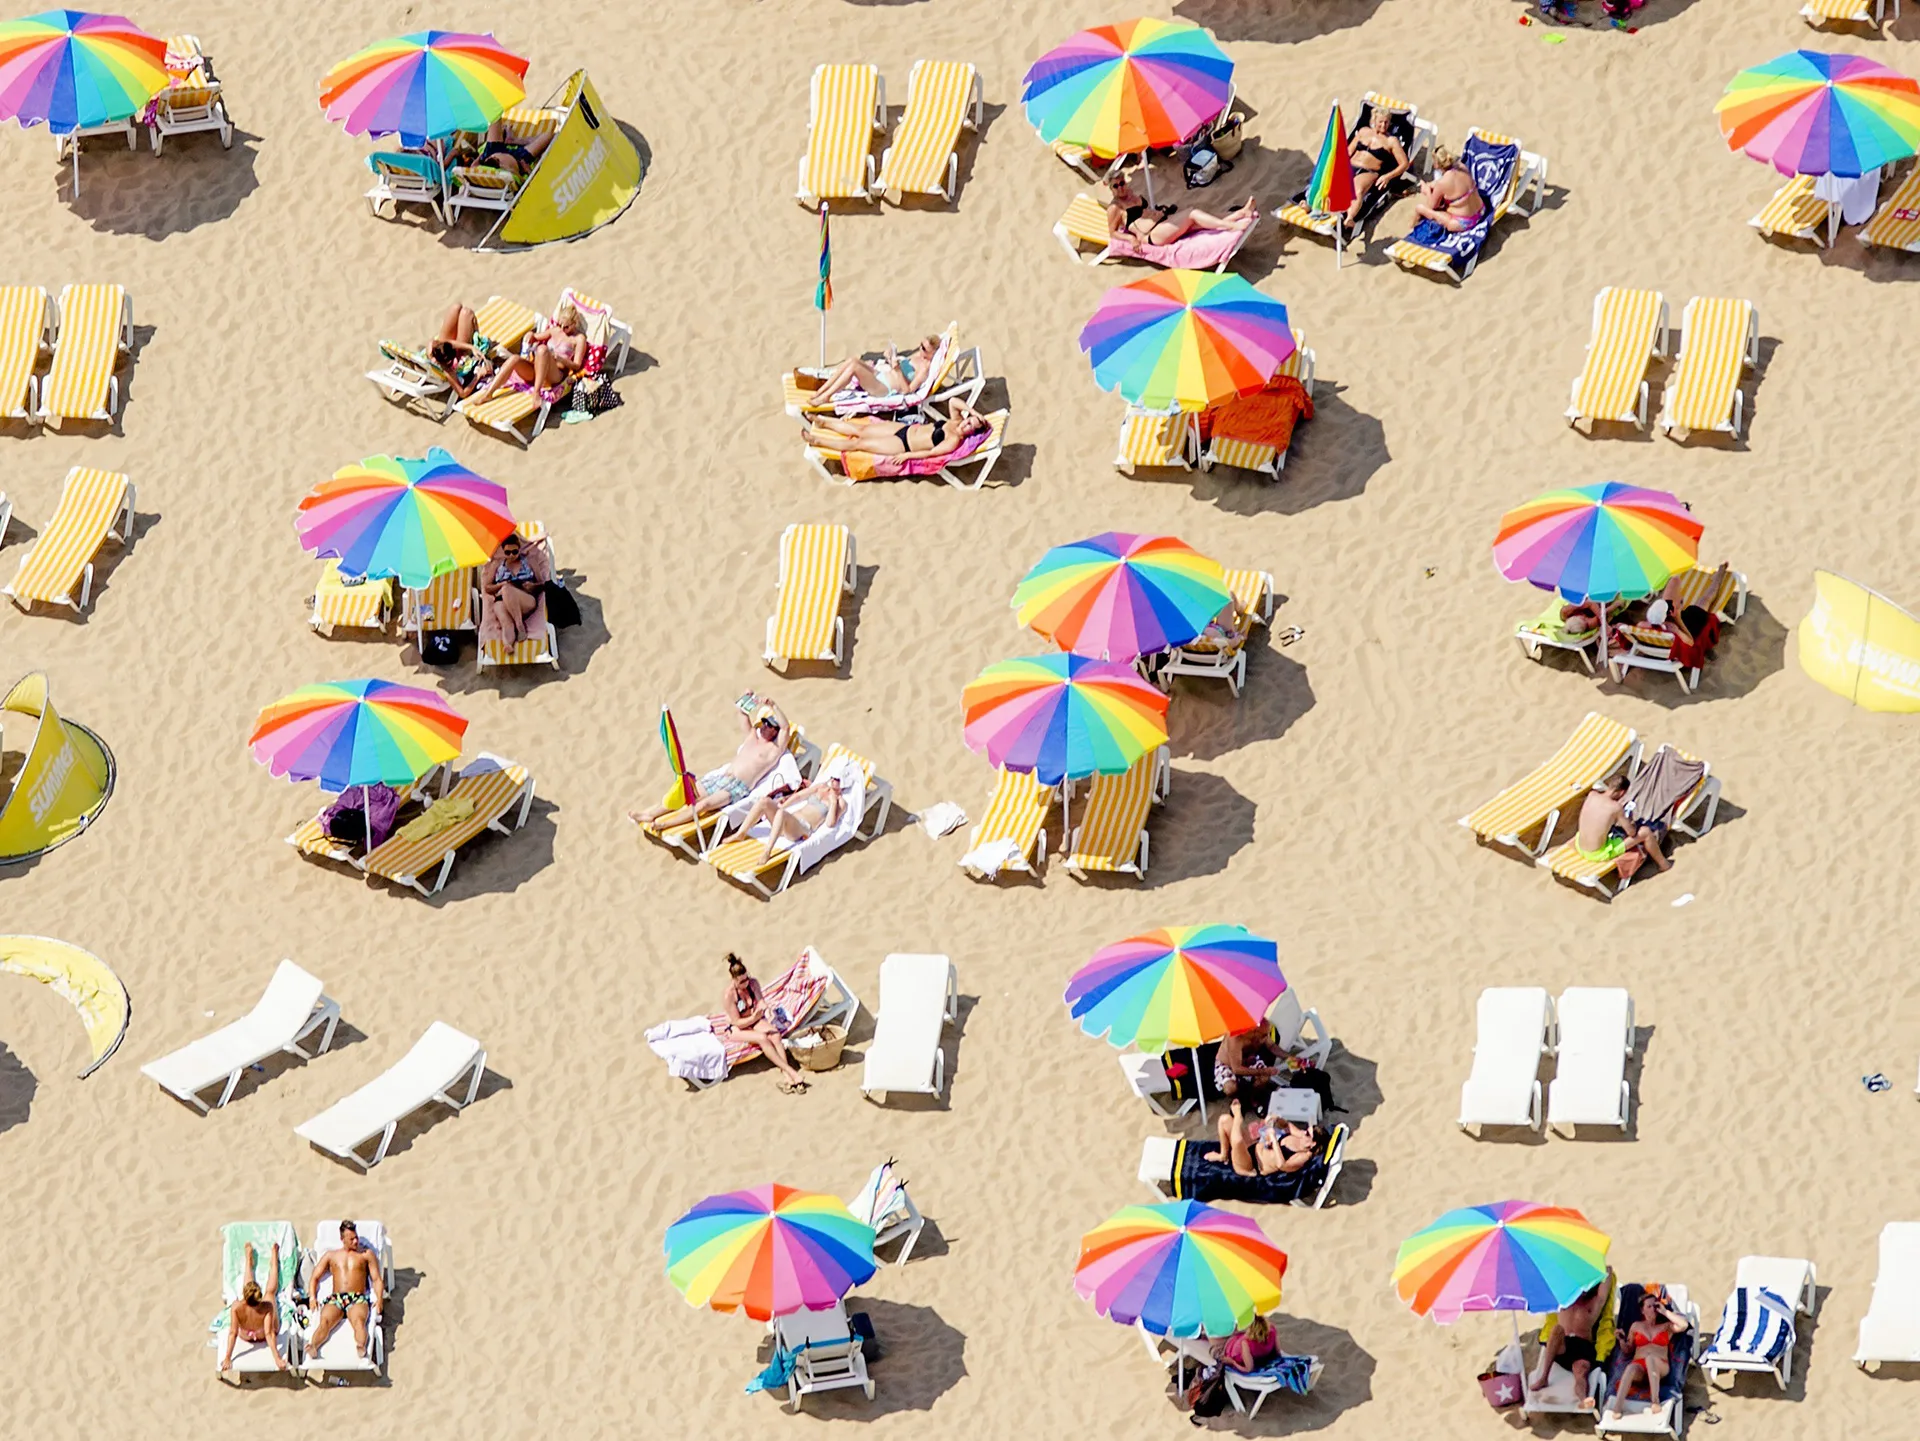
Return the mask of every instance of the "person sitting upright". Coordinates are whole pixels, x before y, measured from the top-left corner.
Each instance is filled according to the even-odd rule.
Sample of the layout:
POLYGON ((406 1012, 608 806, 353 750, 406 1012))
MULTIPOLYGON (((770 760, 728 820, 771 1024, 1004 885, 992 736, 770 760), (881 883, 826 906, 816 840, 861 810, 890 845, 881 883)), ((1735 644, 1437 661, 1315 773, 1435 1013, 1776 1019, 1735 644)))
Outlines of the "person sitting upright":
POLYGON ((781 1090, 791 1093, 804 1092, 809 1084, 790 1059, 782 1035, 795 1019, 778 1007, 766 1004, 762 987, 738 956, 730 952, 726 958, 729 981, 723 1000, 721 1013, 725 1018, 722 1038, 729 1034, 754 1043, 782 1075, 781 1090))
POLYGON ((1258 219, 1257 202, 1252 196, 1239 208, 1224 216, 1215 216, 1202 210, 1190 210, 1176 218, 1177 207, 1148 205, 1121 177, 1115 177, 1109 187, 1112 199, 1106 209, 1111 237, 1166 247, 1195 230, 1244 230, 1258 219))
POLYGON ((1220 1118, 1217 1128, 1219 1147, 1204 1154, 1205 1161, 1229 1163, 1237 1174, 1244 1176, 1291 1174, 1305 1169, 1313 1160, 1321 1144, 1317 1128, 1296 1121, 1244 1120, 1241 1100, 1231 1100, 1229 1112, 1220 1118))
POLYGON ((1574 843, 1581 856, 1591 862, 1616 861, 1632 850, 1643 851, 1662 872, 1672 866, 1660 847, 1669 825, 1663 820, 1637 822, 1626 814, 1624 804, 1628 788, 1628 777, 1621 771, 1592 788, 1583 801, 1574 843))
POLYGON ((527 545, 518 533, 510 533, 479 572, 481 606, 478 639, 482 645, 495 640, 510 648, 531 636, 529 628, 539 607, 545 586, 553 579, 544 545, 527 545))
MULTIPOLYGON (((1433 178, 1422 183, 1416 210, 1421 219, 1451 233, 1459 233, 1472 229, 1486 212, 1486 204, 1464 162, 1445 146, 1436 146, 1433 156, 1433 178)), ((1422 243, 1417 232, 1409 237, 1415 243, 1422 243)))
POLYGON ((1688 1318, 1668 1304, 1664 1294, 1650 1288, 1640 1299, 1639 1314, 1628 1330, 1627 1343, 1633 1354, 1607 1403, 1607 1416, 1612 1417, 1621 1414, 1623 1403, 1634 1398, 1635 1391, 1644 1386, 1649 1402, 1657 1403, 1662 1387, 1671 1365, 1671 1345, 1675 1335, 1688 1329, 1688 1318))
POLYGON ((821 416, 807 429, 807 445, 822 450, 844 453, 855 452, 895 457, 936 458, 952 454, 974 436, 990 429, 990 422, 957 396, 950 401, 947 421, 899 421, 874 417, 847 417, 821 416))
POLYGON ((438 331, 428 347, 429 356, 445 375, 456 395, 463 400, 485 385, 495 374, 495 366, 491 356, 492 342, 476 330, 476 312, 469 306, 457 302, 449 308, 438 331))
POLYGON ((1578 1409, 1591 1410, 1594 1404, 1587 1383, 1593 1367, 1605 1359, 1599 1352, 1599 1326, 1604 1310, 1612 1304, 1615 1281, 1613 1270, 1609 1268, 1604 1279, 1559 1310, 1553 1323, 1550 1338, 1543 1341, 1536 1374, 1528 1383, 1528 1389, 1538 1391, 1545 1388, 1553 1365, 1558 1361, 1570 1370, 1578 1409))
POLYGON ((748 692, 738 700, 745 734, 731 762, 698 778, 695 797, 678 806, 656 806, 627 813, 630 821, 657 832, 696 820, 748 799, 754 787, 771 772, 788 750, 791 729, 779 707, 748 692))
POLYGON ((1370 194, 1377 189, 1390 186, 1406 174, 1412 163, 1400 137, 1391 130, 1391 113, 1370 104, 1361 124, 1356 126, 1349 137, 1348 149, 1353 175, 1354 199, 1340 220, 1344 240, 1351 240, 1370 194))

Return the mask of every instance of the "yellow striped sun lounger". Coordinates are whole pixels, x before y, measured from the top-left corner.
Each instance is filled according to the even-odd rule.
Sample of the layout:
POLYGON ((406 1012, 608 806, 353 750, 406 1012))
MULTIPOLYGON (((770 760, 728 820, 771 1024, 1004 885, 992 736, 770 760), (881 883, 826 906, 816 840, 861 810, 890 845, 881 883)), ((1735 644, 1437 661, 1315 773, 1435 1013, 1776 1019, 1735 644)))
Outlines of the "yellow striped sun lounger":
MULTIPOLYGON (((1558 880, 1594 890, 1610 901, 1625 890, 1632 878, 1617 875, 1619 856, 1592 857, 1581 852, 1574 837, 1537 859, 1537 864, 1546 869, 1558 880)), ((1671 831, 1678 831, 1698 839, 1711 830, 1717 811, 1721 783, 1708 766, 1698 784, 1674 807, 1669 824, 1671 831), (1708 808, 1702 822, 1696 829, 1689 819, 1703 803, 1708 808)), ((1681 760, 1692 762, 1699 758, 1675 747, 1661 746, 1661 750, 1670 750, 1681 760)))
MULTIPOLYGON (((1419 119, 1417 106, 1374 92, 1367 92, 1357 113, 1352 111, 1350 129, 1359 127, 1370 110, 1403 117, 1412 130, 1412 140, 1405 145, 1411 168, 1396 187, 1409 186, 1420 171, 1423 156, 1437 143, 1438 131, 1432 122, 1419 119)), ((1345 250, 1350 242, 1337 223, 1342 217, 1336 213, 1311 210, 1303 200, 1293 200, 1273 212, 1275 219, 1288 226, 1335 242, 1336 268, 1343 267, 1345 250)), ((1370 193, 1360 216, 1360 225, 1366 225, 1369 213, 1381 213, 1389 201, 1376 201, 1370 193)))
POLYGON ((1799 174, 1780 187, 1761 210, 1748 223, 1768 238, 1810 239, 1822 247, 1829 243, 1832 220, 1828 203, 1814 194, 1815 177, 1799 174))
MULTIPOLYGON (((959 343, 959 321, 953 320, 940 335, 935 357, 941 361, 941 370, 933 380, 884 397, 875 397, 862 413, 906 415, 924 408, 940 408, 945 401, 958 397, 972 407, 985 387, 984 362, 979 346, 962 349, 959 343)), ((782 374, 782 394, 785 413, 796 418, 835 414, 840 409, 834 398, 821 392, 827 375, 795 368, 782 374)), ((876 364, 886 357, 879 351, 862 357, 876 364)), ((912 354, 913 345, 893 346, 900 355, 912 354)))
POLYGON ((135 490, 125 474, 75 466, 66 476, 58 507, 23 558, 14 579, 1 590, 25 611, 35 603, 64 604, 81 613, 89 604, 94 576, 93 558, 109 536, 130 547, 135 490))
POLYGON ((1181 412, 1162 414, 1129 407, 1120 434, 1114 465, 1125 474, 1132 474, 1140 467, 1191 469, 1199 454, 1199 432, 1196 414, 1181 412))
POLYGON ((853 593, 858 581, 854 538, 844 525, 790 524, 781 536, 777 612, 768 619, 763 659, 770 665, 794 660, 831 661, 837 668, 843 661, 845 623, 839 612, 840 595, 853 593))
MULTIPOLYGON (((1528 151, 1517 137, 1499 134, 1476 127, 1469 131, 1469 139, 1477 138, 1487 145, 1517 147, 1519 154, 1505 186, 1498 196, 1489 197, 1491 217, 1488 223, 1488 235, 1512 211, 1528 217, 1538 210, 1543 199, 1547 170, 1547 160, 1528 151), (1532 201, 1522 199, 1530 189, 1532 201)), ((1476 267, 1482 251, 1476 250, 1464 265, 1456 268, 1453 257, 1444 251, 1402 239, 1394 242, 1386 251, 1387 256, 1404 267, 1440 274, 1459 285, 1476 267)))
MULTIPOLYGON (((476 650, 476 671, 505 667, 543 664, 559 670, 557 630, 548 617, 546 597, 543 593, 527 623, 528 636, 511 646, 498 639, 489 639, 479 644, 476 650)), ((525 545, 544 547, 550 575, 558 577, 558 564, 554 554, 551 539, 539 520, 520 523, 516 530, 525 545)))
POLYGON ((116 285, 69 285, 62 290, 58 306, 58 329, 50 371, 41 386, 40 419, 55 424, 62 420, 112 420, 119 406, 118 378, 114 371, 121 356, 132 350, 131 303, 123 287, 116 285))
POLYGON ((799 161, 797 199, 810 208, 830 199, 876 200, 876 173, 872 150, 874 135, 886 133, 885 86, 875 66, 868 64, 822 64, 815 69, 811 83, 811 113, 807 152, 799 161))
POLYGON ((336 628, 384 631, 391 619, 393 607, 393 581, 391 577, 361 578, 350 583, 342 576, 338 559, 324 561, 312 600, 313 608, 309 623, 315 631, 324 636, 331 636, 336 628))
MULTIPOLYGON (((1283 473, 1290 449, 1284 450, 1271 444, 1229 437, 1216 433, 1208 441, 1204 452, 1199 457, 1202 470, 1210 470, 1217 464, 1247 470, 1276 479, 1283 473)), ((1314 389, 1315 353, 1305 345, 1304 332, 1294 330, 1295 349, 1276 371, 1276 376, 1287 376, 1300 381, 1310 400, 1314 389)))
POLYGON ((409 887, 425 897, 442 889, 459 848, 488 829, 506 835, 524 825, 535 793, 532 779, 525 767, 482 752, 441 799, 421 817, 407 824, 357 864, 369 875, 409 887), (432 872, 432 885, 423 884, 422 877, 432 872))
POLYGON ((462 568, 439 575, 425 589, 408 589, 403 592, 401 632, 414 634, 417 641, 422 631, 472 631, 477 629, 475 593, 477 571, 473 568, 462 568))
MULTIPOLYGON (((721 875, 769 899, 785 889, 799 872, 802 849, 808 842, 781 845, 768 857, 766 839, 743 834, 710 847, 702 858, 721 875), (769 887, 766 879, 778 871, 778 881, 769 887)), ((856 822, 850 839, 869 840, 883 832, 891 805, 891 784, 874 774, 874 762, 836 743, 828 748, 819 768, 824 772, 843 757, 852 760, 860 769, 866 781, 863 816, 856 822), (866 815, 876 815, 870 827, 866 826, 866 815)))
MULTIPOLYGON (((1810 26, 1817 27, 1826 23, 1851 23, 1882 27, 1886 24, 1887 0, 1807 0, 1800 12, 1810 26)), ((1900 0, 1892 0, 1893 19, 1900 19, 1900 0)))
POLYGON ((1231 594, 1237 610, 1254 622, 1265 625, 1270 623, 1273 608, 1275 580, 1271 572, 1250 568, 1224 570, 1223 583, 1231 594))
POLYGON ((41 355, 51 347, 53 330, 50 300, 45 288, 30 286, 0 286, 0 418, 29 420, 37 411, 37 378, 34 373, 41 355))
POLYGON ((1053 229, 1053 234, 1070 257, 1079 263, 1098 266, 1111 258, 1111 231, 1106 206, 1083 191, 1075 197, 1053 229), (1082 246, 1093 246, 1096 252, 1090 256, 1082 253, 1082 246))
POLYGON ((1042 784, 1031 773, 998 769, 995 787, 987 809, 972 836, 969 851, 958 864, 976 879, 994 879, 1003 871, 1017 871, 1032 874, 1036 863, 1044 863, 1046 852, 1045 821, 1058 795, 1058 788, 1042 784))
POLYGON ((976 68, 971 63, 921 60, 915 62, 909 77, 906 108, 892 142, 882 156, 876 188, 897 206, 906 193, 937 195, 951 203, 956 197, 958 167, 957 144, 962 127, 977 132, 983 116, 982 87, 976 68))
POLYGON ((1858 233, 1862 243, 1874 246, 1911 252, 1920 251, 1920 164, 1916 164, 1870 220, 1858 233))
POLYGON ((184 34, 168 38, 164 60, 170 85, 154 97, 149 124, 151 146, 155 155, 160 154, 165 136, 211 131, 219 134, 223 147, 231 148, 233 128, 223 103, 221 86, 196 36, 184 34))
POLYGON ((1724 572, 1694 566, 1679 574, 1674 601, 1675 608, 1682 611, 1689 606, 1699 606, 1719 616, 1723 623, 1732 624, 1744 615, 1748 592, 1748 583, 1745 575, 1730 568, 1724 572), (1720 577, 1718 587, 1713 586, 1715 575, 1720 577))
POLYGON ((476 311, 475 330, 491 342, 496 354, 517 352, 521 342, 537 327, 538 315, 532 308, 513 300, 495 295, 476 311))
POLYGON ((1670 436, 1676 431, 1723 430, 1737 439, 1741 433, 1745 402, 1739 383, 1744 370, 1758 365, 1758 328, 1756 307, 1744 299, 1694 297, 1683 311, 1681 345, 1665 388, 1660 425, 1670 436))
MULTIPOLYGON (((733 807, 725 807, 674 826, 657 829, 648 825, 640 828, 645 837, 679 851, 690 859, 699 860, 724 836, 728 821, 727 811, 733 807)), ((821 759, 820 749, 806 739, 803 728, 796 725, 790 729, 788 749, 794 758, 803 779, 810 781, 817 772, 821 759)), ((676 782, 662 798, 661 805, 678 807, 679 787, 676 782)))
POLYGON ((1050 148, 1057 158, 1093 183, 1103 183, 1114 167, 1117 157, 1108 157, 1099 155, 1087 148, 1062 141, 1050 142, 1050 148))
POLYGON ((1581 420, 1626 422, 1644 430, 1648 421, 1648 385, 1645 376, 1652 357, 1665 357, 1668 322, 1667 306, 1661 292, 1608 286, 1596 294, 1591 336, 1582 373, 1572 383, 1570 404, 1566 414, 1571 425, 1581 420))
POLYGON ((1165 796, 1171 777, 1164 745, 1140 759, 1123 774, 1094 776, 1080 824, 1073 829, 1067 843, 1066 869, 1078 879, 1086 880, 1096 873, 1126 873, 1142 879, 1149 865, 1149 839, 1145 826, 1150 806, 1165 796))
MULTIPOLYGON (((329 834, 322 822, 324 810, 300 825, 285 841, 301 855, 316 859, 340 862, 359 868, 357 853, 364 848, 364 842, 341 840, 329 834)), ((409 805, 417 815, 418 804, 430 802, 436 782, 444 788, 445 766, 435 766, 410 786, 395 787, 401 794, 404 816, 409 805)))
MULTIPOLYGON (((933 473, 955 489, 980 490, 1003 452, 1010 411, 1003 409, 984 415, 989 427, 985 440, 974 450, 959 459, 950 458, 933 473), (959 472, 964 467, 978 467, 971 481, 963 479, 959 472)), ((858 482, 906 477, 880 474, 870 470, 854 471, 842 452, 803 445, 803 459, 828 483, 852 486, 858 482)), ((911 473, 916 478, 924 478, 924 472, 917 469, 911 473)), ((859 465, 867 457, 856 457, 854 464, 859 465)))
POLYGON ((1459 821, 1482 843, 1500 843, 1533 858, 1547 850, 1562 811, 1582 798, 1591 787, 1633 761, 1639 750, 1634 729, 1590 711, 1566 742, 1548 761, 1459 821), (1523 838, 1537 831, 1537 844, 1523 838))

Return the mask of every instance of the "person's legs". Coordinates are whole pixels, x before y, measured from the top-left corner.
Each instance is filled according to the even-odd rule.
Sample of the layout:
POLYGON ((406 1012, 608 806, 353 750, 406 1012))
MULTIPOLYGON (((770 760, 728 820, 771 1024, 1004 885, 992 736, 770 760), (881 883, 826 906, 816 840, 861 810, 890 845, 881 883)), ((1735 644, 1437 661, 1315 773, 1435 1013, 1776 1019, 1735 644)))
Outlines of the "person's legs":
POLYGON ((1548 1376, 1554 1363, 1562 1352, 1565 1344, 1565 1331, 1557 1324, 1550 1339, 1542 1346, 1540 1361, 1536 1374, 1529 1383, 1529 1389, 1536 1390, 1542 1389, 1546 1384, 1548 1376))
POLYGON ((467 343, 471 341, 475 326, 475 313, 471 308, 457 301, 446 312, 435 336, 436 340, 449 340, 467 343))
POLYGON ((1215 1162, 1227 1159, 1231 1152, 1232 1138, 1231 1134, 1234 1126, 1234 1118, 1230 1112, 1224 1112, 1219 1116, 1216 1128, 1218 1149, 1205 1153, 1204 1159, 1215 1162))
POLYGON ((498 600, 508 645, 516 644, 528 636, 528 621, 538 606, 538 598, 514 586, 505 586, 501 590, 498 600))
POLYGON ((323 1347, 327 1339, 338 1326, 343 1316, 342 1309, 329 1300, 318 1305, 318 1314, 312 1338, 308 1345, 310 1352, 317 1353, 323 1347))
POLYGON ((788 1058, 784 1042, 772 1029, 769 1023, 763 1018, 753 1029, 743 1032, 759 1045, 762 1052, 781 1073, 790 1084, 805 1085, 805 1079, 788 1058))
POLYGON ((1583 1357, 1573 1362, 1571 1369, 1576 1405, 1581 1409, 1591 1409, 1592 1399, 1588 1392, 1588 1379, 1593 1364, 1583 1357))
POLYGON ((731 794, 724 790, 700 792, 692 803, 674 807, 657 806, 626 813, 637 824, 662 830, 681 825, 710 814, 731 802, 731 794))
POLYGON ((1236 1173, 1245 1176, 1259 1175, 1259 1169, 1252 1152, 1251 1135, 1245 1121, 1235 1117, 1235 1123, 1230 1132, 1230 1158, 1232 1166, 1236 1173))
POLYGON ((1636 1382, 1646 1376, 1646 1369, 1637 1358, 1628 1364, 1623 1371, 1618 1385, 1611 1394, 1608 1403, 1608 1415, 1620 1415, 1622 1401, 1629 1396, 1636 1382))
POLYGON ((364 1359, 368 1356, 370 1305, 365 1302, 355 1302, 347 1309, 347 1316, 353 1332, 357 1357, 364 1359))
POLYGON ((547 131, 529 138, 523 142, 523 147, 536 161, 548 147, 557 131, 547 131))
POLYGON ((772 818, 763 861, 771 861, 776 849, 783 841, 793 846, 806 839, 813 829, 807 817, 787 808, 776 811, 772 818))
POLYGON ((1669 1368, 1670 1362, 1667 1353, 1656 1347, 1645 1352, 1642 1363, 1646 1372, 1650 1400, 1657 1403, 1661 1388, 1669 1368))
POLYGON ((1654 828, 1642 824, 1635 833, 1633 842, 1642 849, 1662 872, 1671 868, 1671 861, 1665 856, 1660 843, 1660 832, 1654 828))
POLYGON ((1354 199, 1344 215, 1345 225, 1350 229, 1358 220, 1366 196, 1380 177, 1380 171, 1376 169, 1368 169, 1356 167, 1353 172, 1354 199))

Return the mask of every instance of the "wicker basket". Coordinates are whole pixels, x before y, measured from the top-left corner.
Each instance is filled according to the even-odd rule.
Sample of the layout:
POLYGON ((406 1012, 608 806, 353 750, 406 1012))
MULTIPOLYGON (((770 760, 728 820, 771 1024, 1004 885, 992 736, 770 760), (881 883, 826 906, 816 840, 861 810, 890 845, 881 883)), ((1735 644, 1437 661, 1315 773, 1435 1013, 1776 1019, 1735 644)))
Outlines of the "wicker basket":
POLYGON ((839 1066, 847 1035, 845 1028, 837 1025, 827 1025, 800 1033, 790 1038, 787 1043, 797 1065, 803 1070, 816 1073, 829 1071, 839 1066))

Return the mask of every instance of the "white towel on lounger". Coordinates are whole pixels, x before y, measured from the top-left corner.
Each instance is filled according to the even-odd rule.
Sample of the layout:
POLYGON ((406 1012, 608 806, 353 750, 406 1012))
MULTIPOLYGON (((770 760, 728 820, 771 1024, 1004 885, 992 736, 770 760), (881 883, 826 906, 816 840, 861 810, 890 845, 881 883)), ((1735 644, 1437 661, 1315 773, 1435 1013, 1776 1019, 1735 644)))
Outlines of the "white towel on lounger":
POLYGON ((713 1033, 709 1019, 704 1015, 661 1023, 645 1032, 645 1038, 651 1048, 667 1062, 670 1073, 679 1078, 691 1081, 717 1082, 727 1075, 726 1048, 713 1033))

